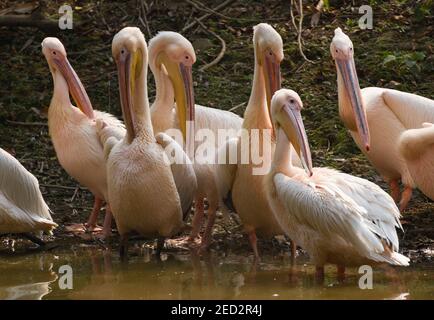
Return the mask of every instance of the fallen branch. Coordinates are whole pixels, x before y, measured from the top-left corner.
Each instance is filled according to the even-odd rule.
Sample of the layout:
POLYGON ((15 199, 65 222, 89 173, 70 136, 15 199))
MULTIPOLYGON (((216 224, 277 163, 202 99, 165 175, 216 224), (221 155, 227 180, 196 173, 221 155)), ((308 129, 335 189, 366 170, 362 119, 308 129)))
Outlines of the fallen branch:
POLYGON ((239 108, 243 107, 246 103, 247 102, 243 102, 233 107, 228 110, 230 112, 232 112, 238 109, 239 108))
POLYGON ((217 64, 223 57, 225 53, 226 49, 226 44, 223 38, 222 38, 214 32, 206 27, 202 22, 197 19, 196 18, 196 22, 207 32, 215 37, 220 40, 222 47, 221 51, 219 53, 215 59, 211 62, 207 64, 206 64, 200 68, 199 69, 200 72, 202 72, 211 67, 217 64))
POLYGON ((25 122, 17 121, 7 120, 5 121, 11 124, 25 126, 47 126, 49 125, 45 122, 25 122))
POLYGON ((299 0, 299 4, 298 6, 293 2, 295 1, 291 0, 290 5, 290 10, 291 20, 293 25, 297 32, 297 39, 299 51, 304 60, 310 63, 315 63, 315 62, 307 58, 303 51, 302 44, 302 32, 303 16, 304 18, 303 11, 303 5, 302 0, 299 0), (300 16, 298 23, 298 28, 297 26, 293 12, 293 6, 295 5, 299 12, 300 16))
POLYGON ((5 15, 0 17, 0 26, 15 27, 35 27, 42 30, 49 31, 59 30, 58 21, 51 20, 44 18, 42 18, 38 15, 5 15))
MULTIPOLYGON (((181 33, 183 33, 194 26, 199 22, 197 21, 201 21, 207 18, 212 15, 214 14, 212 13, 206 13, 206 14, 196 19, 192 22, 184 27, 181 31, 181 33)), ((224 2, 212 9, 210 10, 215 11, 220 10, 232 2, 232 0, 226 0, 224 2)))
POLYGON ((87 190, 87 188, 79 187, 72 187, 59 185, 45 184, 40 184, 42 183, 38 184, 43 187, 50 188, 55 188, 69 190, 74 190, 74 191, 78 189, 85 190, 87 190))

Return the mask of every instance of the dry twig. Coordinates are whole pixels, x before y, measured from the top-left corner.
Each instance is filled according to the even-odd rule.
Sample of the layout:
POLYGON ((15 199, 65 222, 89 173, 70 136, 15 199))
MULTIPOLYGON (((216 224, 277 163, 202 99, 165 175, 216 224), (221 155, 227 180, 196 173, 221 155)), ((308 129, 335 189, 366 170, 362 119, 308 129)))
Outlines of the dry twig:
POLYGON ((297 32, 297 39, 299 51, 304 60, 310 63, 314 63, 315 62, 307 58, 303 51, 302 40, 302 32, 303 16, 304 18, 303 11, 303 5, 302 0, 299 0, 299 3, 297 7, 297 4, 292 0, 291 0, 290 5, 290 10, 291 20, 294 27, 297 32), (298 22, 298 26, 297 26, 293 12, 293 6, 295 5, 299 12, 300 17, 298 22))
POLYGON ((139 19, 142 24, 145 28, 148 34, 150 40, 151 37, 152 39, 152 35, 147 18, 147 14, 148 10, 147 11, 147 6, 144 2, 144 0, 141 0, 141 10, 143 14, 143 19, 139 10, 139 19))
POLYGON ((9 120, 6 120, 8 123, 16 125, 27 126, 48 126, 48 124, 44 122, 25 122, 9 120))
POLYGON ((219 53, 215 59, 211 62, 207 64, 198 69, 202 72, 209 68, 217 64, 223 57, 225 53, 226 49, 226 44, 223 38, 222 38, 214 32, 206 27, 202 22, 197 19, 196 18, 196 22, 207 32, 215 37, 220 40, 222 47, 221 51, 219 53))
MULTIPOLYGON (((192 22, 184 27, 181 31, 181 33, 183 33, 194 26, 199 22, 197 21, 201 21, 207 18, 213 14, 214 13, 206 13, 206 14, 196 19, 192 22)), ((215 12, 223 8, 232 2, 232 0, 227 0, 225 1, 214 8, 211 10, 215 12)))

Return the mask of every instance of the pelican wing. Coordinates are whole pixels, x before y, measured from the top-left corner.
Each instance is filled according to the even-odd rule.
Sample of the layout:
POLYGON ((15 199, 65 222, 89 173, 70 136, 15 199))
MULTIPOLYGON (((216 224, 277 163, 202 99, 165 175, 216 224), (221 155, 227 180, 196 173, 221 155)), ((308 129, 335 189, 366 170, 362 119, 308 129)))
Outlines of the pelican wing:
POLYGON ((18 160, 2 149, 0 147, 0 222, 3 232, 9 228, 10 233, 35 231, 39 230, 50 231, 58 225, 53 221, 48 207, 43 198, 39 188, 39 184, 36 178, 20 164, 18 160), (25 229, 27 231, 19 231, 25 229))
POLYGON ((389 108, 403 125, 406 129, 417 128, 421 128, 423 122, 434 122, 434 100, 429 99, 418 95, 413 94, 390 89, 366 88, 362 90, 364 97, 365 95, 375 94, 376 90, 381 90, 381 96, 385 106, 389 108))
POLYGON ((126 131, 125 127, 123 123, 123 122, 118 119, 114 116, 108 113, 100 111, 94 111, 95 115, 95 119, 102 121, 106 124, 107 129, 103 132, 104 138, 103 136, 103 140, 107 140, 110 137, 114 137, 118 140, 122 140, 126 133, 126 131))
POLYGON ((109 114, 98 111, 95 125, 96 129, 100 142, 103 147, 104 151, 104 159, 107 160, 112 149, 126 134, 126 130, 122 122, 117 119, 109 114))
POLYGON ((333 237, 338 236, 351 244, 364 256, 375 261, 385 261, 402 264, 396 260, 407 262, 406 258, 394 252, 391 256, 385 256, 385 250, 382 241, 392 243, 394 248, 398 248, 395 227, 396 212, 394 212, 394 203, 385 192, 378 188, 373 188, 368 181, 362 182, 357 178, 349 179, 347 175, 331 169, 314 169, 314 177, 308 178, 304 173, 291 178, 279 173, 273 178, 277 195, 281 200, 290 216, 281 216, 279 220, 284 228, 289 219, 295 219, 298 224, 302 224, 316 231, 325 237, 333 237), (391 201, 393 205, 378 203, 382 201, 391 201))
POLYGON ((178 193, 180 198, 182 210, 185 218, 189 211, 193 201, 197 188, 197 181, 193 166, 187 155, 178 143, 168 135, 164 133, 160 133, 155 136, 157 141, 164 149, 169 159, 173 158, 176 160, 171 165, 171 169, 178 193))
POLYGON ((243 119, 239 116, 231 112, 223 110, 197 105, 195 107, 195 122, 196 130, 203 129, 209 129, 217 135, 219 129, 233 129, 233 131, 229 138, 237 137, 239 133, 238 130, 242 128, 243 119))

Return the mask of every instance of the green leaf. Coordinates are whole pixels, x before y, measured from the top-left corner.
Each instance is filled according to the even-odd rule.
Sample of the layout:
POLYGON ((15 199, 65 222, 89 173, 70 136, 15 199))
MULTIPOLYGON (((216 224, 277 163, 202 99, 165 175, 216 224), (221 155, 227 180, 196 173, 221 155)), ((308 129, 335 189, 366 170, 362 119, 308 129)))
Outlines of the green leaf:
POLYGON ((392 55, 387 55, 383 61, 383 64, 387 64, 391 62, 396 60, 396 56, 392 55))

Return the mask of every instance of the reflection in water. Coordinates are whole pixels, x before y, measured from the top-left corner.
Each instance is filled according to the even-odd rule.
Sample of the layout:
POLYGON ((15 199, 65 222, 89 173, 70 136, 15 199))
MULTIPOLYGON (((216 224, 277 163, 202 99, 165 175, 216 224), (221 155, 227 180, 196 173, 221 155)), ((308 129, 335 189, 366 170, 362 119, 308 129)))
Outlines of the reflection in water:
POLYGON ((35 300, 39 300, 51 292, 50 284, 56 281, 58 278, 57 274, 53 271, 53 255, 26 255, 28 256, 8 257, 10 258, 1 257, 0 268, 0 299, 5 300, 28 299, 35 300))
POLYGON ((1 257, 0 264, 0 299, 189 299, 422 299, 434 299, 434 270, 433 266, 419 267, 374 269, 374 290, 361 290, 358 286, 359 275, 356 270, 350 270, 349 275, 343 283, 336 282, 336 272, 332 266, 327 271, 328 276, 322 285, 315 282, 314 267, 306 263, 306 257, 297 258, 296 264, 292 266, 287 256, 271 257, 264 256, 260 265, 252 265, 251 260, 242 255, 209 253, 200 257, 193 252, 175 253, 166 253, 161 261, 157 259, 149 248, 137 246, 128 263, 122 263, 115 251, 92 247, 84 248, 74 248, 69 251, 59 249, 55 252, 1 257), (61 290, 57 282, 59 267, 66 264, 73 268, 73 290, 61 290))

